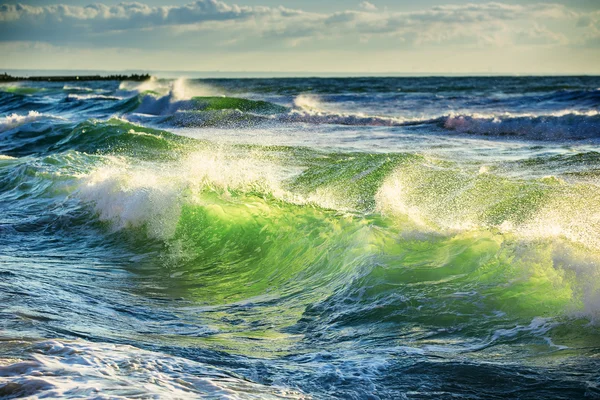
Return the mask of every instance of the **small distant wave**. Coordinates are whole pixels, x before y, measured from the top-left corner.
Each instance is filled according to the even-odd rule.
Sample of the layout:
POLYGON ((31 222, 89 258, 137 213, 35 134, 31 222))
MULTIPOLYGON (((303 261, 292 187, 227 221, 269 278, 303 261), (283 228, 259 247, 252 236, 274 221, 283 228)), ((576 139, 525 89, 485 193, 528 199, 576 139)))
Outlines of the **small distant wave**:
POLYGON ((146 93, 139 96, 139 105, 135 109, 135 113, 126 116, 127 119, 133 122, 142 122, 150 120, 161 124, 182 127, 230 127, 251 126, 261 123, 272 121, 268 118, 287 113, 290 108, 273 103, 265 101, 223 96, 198 96, 185 100, 179 100, 171 93, 164 96, 159 96, 153 93, 146 93), (156 117, 161 117, 157 121, 156 117))
POLYGON ((371 126, 400 126, 424 121, 419 119, 372 116, 361 114, 327 112, 319 110, 319 102, 315 97, 301 96, 295 99, 293 108, 266 101, 224 96, 197 96, 187 100, 178 100, 171 94, 160 96, 152 93, 148 93, 142 96, 139 107, 135 110, 137 114, 143 114, 168 117, 163 119, 163 123, 189 127, 217 126, 226 127, 278 122, 285 123, 333 124, 342 125, 371 126))
POLYGON ((378 116, 367 115, 363 113, 350 113, 325 110, 322 102, 319 97, 311 94, 301 94, 293 100, 294 108, 288 112, 279 116, 278 120, 282 122, 320 124, 348 125, 365 126, 400 126, 416 122, 424 122, 422 119, 398 117, 378 116))
POLYGON ((17 127, 28 123, 50 118, 53 119, 62 119, 61 117, 45 114, 40 113, 36 111, 29 111, 28 115, 21 115, 14 113, 5 117, 0 118, 0 133, 17 127))
POLYGON ((320 111, 296 110, 291 110, 289 113, 279 116, 279 120, 283 122, 298 122, 316 124, 331 124, 344 125, 367 126, 402 126, 410 124, 427 122, 427 120, 409 118, 395 117, 371 116, 363 114, 337 113, 333 113, 320 111))
POLYGON ((77 91, 90 92, 94 91, 94 89, 86 87, 75 86, 69 85, 64 85, 62 90, 77 91))
POLYGON ((11 93, 18 95, 30 95, 47 90, 45 88, 41 88, 21 86, 8 86, 0 85, 0 92, 4 92, 11 93))
POLYGON ((525 137, 529 139, 542 140, 565 139, 591 139, 600 137, 600 115, 598 111, 580 112, 572 110, 567 110, 544 115, 526 114, 512 114, 508 113, 496 115, 467 114, 461 115, 449 115, 443 119, 443 128, 456 132, 483 135, 508 135, 525 137))
POLYGON ((121 100, 124 98, 122 97, 114 96, 98 94, 74 94, 72 93, 67 95, 67 100, 117 100, 121 100))

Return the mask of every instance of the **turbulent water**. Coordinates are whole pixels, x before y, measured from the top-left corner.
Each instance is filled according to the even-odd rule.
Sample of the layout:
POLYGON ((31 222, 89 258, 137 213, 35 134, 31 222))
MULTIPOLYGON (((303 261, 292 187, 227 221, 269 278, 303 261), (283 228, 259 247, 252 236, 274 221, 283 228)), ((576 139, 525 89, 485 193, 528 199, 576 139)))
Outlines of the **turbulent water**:
POLYGON ((141 83, 125 82, 20 83, 0 85, 0 397, 137 398, 300 398, 381 399, 498 398, 549 399, 600 398, 600 77, 518 77, 512 78, 410 78, 154 80, 141 83))

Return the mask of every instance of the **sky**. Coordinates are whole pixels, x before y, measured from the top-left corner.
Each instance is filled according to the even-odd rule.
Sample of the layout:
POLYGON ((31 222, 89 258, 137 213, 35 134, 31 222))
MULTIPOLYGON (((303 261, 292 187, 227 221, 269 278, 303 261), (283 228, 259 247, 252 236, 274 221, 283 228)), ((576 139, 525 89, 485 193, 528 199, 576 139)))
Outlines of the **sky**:
POLYGON ((600 74, 600 0, 543 1, 509 0, 500 2, 449 0, 368 0, 212 0, 184 1, 148 0, 141 2, 122 2, 109 0, 84 6, 77 0, 26 0, 0 5, 0 69, 19 69, 185 71, 271 72, 275 73, 408 74, 600 74))

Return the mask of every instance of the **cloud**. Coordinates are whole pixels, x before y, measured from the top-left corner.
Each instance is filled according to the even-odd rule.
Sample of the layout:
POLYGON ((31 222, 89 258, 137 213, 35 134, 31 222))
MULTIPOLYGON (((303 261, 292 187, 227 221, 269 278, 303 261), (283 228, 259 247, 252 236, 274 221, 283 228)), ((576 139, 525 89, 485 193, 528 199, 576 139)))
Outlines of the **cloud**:
POLYGON ((359 7, 365 10, 369 11, 373 11, 377 10, 377 7, 373 4, 367 1, 364 1, 359 4, 359 7))
POLYGON ((317 13, 283 7, 241 6, 217 0, 199 0, 189 4, 178 6, 151 6, 140 3, 124 3, 110 6, 99 3, 83 7, 63 5, 35 6, 7 4, 0 6, 0 42, 45 42, 53 45, 108 48, 178 48, 207 50, 223 48, 241 51, 294 48, 303 47, 317 50, 365 48, 396 50, 400 48, 436 46, 474 47, 539 46, 566 46, 582 37, 595 37, 598 30, 597 18, 576 12, 563 5, 546 3, 522 5, 493 2, 444 5, 407 12, 395 12, 380 10, 367 0, 360 3, 360 10, 346 10, 330 13, 317 13))
POLYGON ((551 31, 545 27, 534 24, 533 26, 527 29, 517 32, 517 37, 516 42, 521 44, 532 45, 530 44, 539 45, 564 45, 568 43, 568 40, 564 34, 551 31))
POLYGON ((83 7, 62 5, 55 5, 40 7, 21 5, 0 5, 0 29, 2 40, 43 39, 48 33, 50 39, 75 33, 91 35, 118 31, 196 24, 213 21, 227 21, 266 17, 281 18, 289 18, 293 16, 303 14, 303 12, 284 8, 252 7, 243 7, 224 3, 217 0, 201 0, 182 6, 166 6, 152 7, 139 3, 124 3, 114 6, 109 6, 99 3, 83 7))

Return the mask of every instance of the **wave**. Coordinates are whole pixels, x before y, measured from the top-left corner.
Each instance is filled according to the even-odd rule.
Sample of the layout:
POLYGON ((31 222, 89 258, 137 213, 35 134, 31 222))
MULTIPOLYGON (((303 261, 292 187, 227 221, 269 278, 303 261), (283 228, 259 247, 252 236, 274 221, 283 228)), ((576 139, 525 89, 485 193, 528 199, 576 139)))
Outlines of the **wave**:
POLYGON ((20 95, 30 95, 45 91, 46 90, 45 88, 41 88, 21 86, 8 86, 0 85, 0 92, 4 92, 9 93, 20 95))
POLYGON ((398 214, 409 217, 411 221, 424 228, 455 230, 497 229, 501 232, 517 233, 522 238, 541 239, 564 238, 600 251, 600 226, 596 220, 600 217, 600 209, 590 205, 600 200, 600 189, 595 184, 567 184, 564 180, 551 176, 538 179, 519 179, 504 177, 490 173, 484 167, 477 171, 466 171, 434 163, 427 167, 416 165, 406 165, 387 176, 376 196, 378 210, 383 213, 398 214))
MULTIPOLYGON (((552 237, 560 236, 587 246, 600 249, 600 228, 589 222, 590 212, 600 215, 600 210, 593 209, 585 202, 595 198, 600 205, 600 195, 594 184, 567 184, 560 178, 548 178, 520 180, 498 176, 485 169, 461 172, 461 167, 447 166, 412 155, 404 154, 341 156, 328 155, 329 162, 308 168, 293 181, 282 199, 305 203, 313 202, 321 207, 365 212, 397 210, 424 226, 447 229, 461 226, 465 228, 495 228, 535 236, 535 232, 545 232, 552 237)), ((13 157, 74 151, 92 154, 112 154, 156 161, 183 160, 180 166, 172 170, 178 175, 188 177, 183 182, 176 176, 167 176, 164 182, 178 182, 183 189, 194 182, 217 179, 214 174, 195 175, 189 171, 200 173, 196 164, 211 166, 220 165, 213 170, 219 174, 236 169, 240 177, 246 169, 241 164, 234 168, 224 162, 236 159, 226 154, 219 161, 204 154, 188 165, 188 157, 212 146, 200 141, 172 134, 165 131, 142 127, 117 119, 106 121, 90 121, 75 125, 57 123, 51 128, 29 131, 16 130, 4 136, 0 149, 0 154, 13 157)), ((594 162, 597 157, 594 152, 584 155, 539 160, 537 167, 528 161, 531 168, 537 168, 544 175, 550 167, 553 171, 571 171, 573 164, 594 162)), ((277 168, 272 166, 261 177, 270 177, 277 168)), ((266 193, 271 196, 276 192, 273 185, 266 193)), ((128 175, 120 169, 115 172, 116 176, 128 175)), ((35 120, 39 116, 33 112, 32 116, 35 120)))
MULTIPOLYGON (((409 216, 413 222, 436 229, 500 229, 530 236, 543 232, 551 237, 562 237, 600 250, 600 229, 589 217, 600 213, 589 204, 600 204, 600 193, 594 183, 567 183, 560 176, 521 180, 497 175, 484 167, 471 170, 409 154, 329 155, 318 163, 308 151, 297 162, 316 164, 303 171, 291 181, 274 185, 284 168, 277 164, 255 161, 262 169, 250 170, 239 160, 232 149, 209 157, 213 145, 160 130, 143 127, 118 119, 106 121, 89 121, 75 125, 64 123, 38 130, 25 131, 18 129, 4 135, 0 148, 0 154, 11 157, 54 154, 72 151, 92 154, 116 155, 157 162, 178 161, 179 165, 171 167, 172 173, 161 178, 167 188, 176 181, 181 191, 197 182, 217 182, 219 174, 224 173, 221 190, 230 190, 232 183, 223 183, 234 176, 246 182, 245 173, 272 182, 261 193, 299 204, 313 203, 321 207, 362 212, 392 212, 409 216)), ((528 167, 540 169, 540 173, 572 171, 574 165, 586 165, 598 161, 597 153, 591 152, 565 157, 554 156, 528 162, 528 167)), ((118 168, 113 172, 116 177, 127 176, 126 170, 118 168)), ((274 157, 258 147, 257 157, 274 157)), ((292 148, 280 148, 282 154, 297 151, 292 148)), ((252 183, 252 190, 257 190, 257 183, 252 183)))
MULTIPOLYGON (((189 139, 156 129, 141 127, 119 119, 114 118, 107 121, 92 120, 73 125, 66 122, 59 124, 45 125, 38 129, 29 129, 25 126, 6 132, 0 145, 0 152, 10 156, 47 155, 60 152, 73 151, 95 154, 125 154, 134 155, 141 159, 166 159, 174 157, 186 148, 190 148, 201 143, 197 141, 193 142, 189 139)), ((34 118, 38 118, 38 114, 34 114, 34 118)))
POLYGON ((18 127, 27 124, 38 121, 50 119, 58 120, 62 120, 63 118, 53 115, 45 114, 35 111, 29 111, 27 115, 21 115, 14 113, 5 117, 0 118, 0 132, 4 132, 18 127))
POLYGON ((124 98, 114 96, 99 94, 75 94, 71 93, 67 95, 67 100, 75 101, 82 100, 121 100, 124 98))
POLYGON ((96 84, 123 99, 111 101, 65 101, 65 88, 42 98, 48 108, 22 108, 16 101, 38 97, 0 93, 25 118, 28 110, 69 116, 75 120, 38 120, 16 126, 0 134, 0 242, 10 255, 5 255, 0 285, 13 295, 2 312, 6 332, 0 364, 0 396, 11 397, 305 397, 301 390, 319 397, 362 398, 377 393, 386 398, 422 390, 423 396, 483 391, 493 397, 531 395, 531 385, 543 387, 542 397, 559 392, 575 398, 597 393, 585 383, 597 375, 597 363, 586 358, 599 340, 600 306, 600 155, 587 143, 509 143, 462 139, 471 135, 542 139, 575 134, 584 120, 596 125, 597 112, 573 108, 542 113, 446 113, 444 106, 419 118, 396 118, 386 97, 373 96, 365 107, 389 116, 335 110, 336 104, 361 110, 360 105, 326 95, 274 96, 265 101, 208 94, 175 94, 171 83, 158 81, 146 88, 96 84), (272 135, 284 143, 292 135, 311 147, 225 143, 229 136, 272 135), (197 126, 238 127, 247 124, 276 129, 236 130, 180 130, 186 134, 217 138, 213 143, 180 136, 155 126, 197 126), (543 136, 542 131, 557 126, 576 126, 576 131, 543 136), (382 153, 390 136, 404 153, 382 153), (11 340, 26 336, 63 339, 36 342, 11 340), (502 377, 501 388, 486 389, 486 382, 502 377), (393 127, 389 129, 347 129, 353 125, 393 127), (126 122, 137 117, 155 129, 126 122), (539 370, 539 357, 553 362, 539 370), (460 385, 448 390, 450 380, 460 385), (111 318, 99 318, 98 309, 111 318))
POLYGON ((87 87, 78 86, 68 85, 64 85, 63 88, 63 90, 72 91, 89 92, 93 92, 94 90, 93 88, 87 87))
MULTIPOLYGON (((351 294, 354 283, 348 286, 346 272, 361 269, 375 280, 382 268, 403 268, 399 276, 385 278, 386 285, 402 282, 415 274, 434 280, 465 276, 453 290, 476 285, 478 292, 498 296, 496 285, 508 285, 512 297, 490 305, 489 310, 504 304, 514 314, 533 319, 543 310, 550 316, 573 315, 600 322, 600 288, 596 281, 586 278, 599 273, 597 254, 600 250, 598 217, 600 210, 589 204, 600 204, 600 190, 595 185, 571 185, 554 178, 535 180, 516 180, 478 171, 469 172, 413 155, 332 154, 311 159, 315 165, 291 175, 283 162, 287 157, 255 149, 245 152, 208 149, 192 153, 180 160, 158 168, 116 161, 81 177, 76 196, 90 206, 99 220, 110 225, 114 232, 136 232, 167 244, 170 262, 177 267, 194 270, 208 265, 225 266, 232 275, 211 277, 200 295, 204 301, 245 299, 259 294, 262 287, 258 282, 268 281, 273 293, 291 293, 314 286, 328 285, 331 290, 344 285, 351 294), (487 272, 495 278, 493 288, 476 282, 487 272), (390 257, 384 254, 413 254, 414 260, 390 257), (225 289, 234 275, 239 285, 231 289, 225 289), (286 271, 273 276, 278 265, 288 265, 286 271), (332 257, 321 263, 324 248, 332 257), (418 265, 445 266, 433 270, 418 265), (242 284, 246 278, 252 280, 252 285, 242 284)), ((357 281, 359 288, 369 287, 368 283, 357 281)))
POLYGON ((289 113, 278 117, 281 122, 299 122, 315 124, 331 124, 357 126, 386 126, 390 127, 397 126, 404 126, 419 123, 428 123, 430 120, 396 117, 370 116, 363 114, 336 113, 319 111, 293 110, 289 113))
POLYGON ((301 122, 317 124, 331 124, 365 126, 409 126, 420 125, 429 126, 434 125, 448 131, 481 135, 504 136, 518 136, 534 140, 545 140, 570 139, 574 140, 596 138, 600 137, 600 113, 594 110, 583 112, 575 110, 564 110, 556 112, 536 114, 528 113, 517 114, 509 113, 485 114, 478 113, 466 114, 451 114, 421 118, 387 117, 358 114, 329 112, 318 110, 316 103, 311 103, 307 110, 305 106, 300 109, 295 109, 286 114, 279 116, 280 121, 293 122, 301 122))
POLYGON ((219 97, 193 97, 187 100, 178 100, 171 94, 160 97, 150 94, 143 96, 140 106, 135 111, 139 113, 155 115, 170 115, 180 111, 212 111, 235 110, 248 113, 265 114, 273 114, 282 113, 288 111, 287 107, 264 101, 221 96, 219 97))
POLYGON ((138 82, 124 81, 120 83, 118 93, 134 95, 139 94, 153 94, 159 97, 168 96, 174 101, 187 100, 197 96, 209 96, 222 95, 223 92, 213 87, 206 84, 184 78, 179 78, 175 80, 163 80, 154 77, 144 82, 138 82))
POLYGON ((483 115, 479 114, 465 115, 451 115, 443 118, 443 127, 452 131, 482 135, 507 135, 518 136, 536 140, 547 140, 568 139, 575 140, 600 138, 600 115, 597 111, 583 112, 565 110, 565 111, 542 115, 536 115, 528 114, 516 115, 508 113, 497 115, 483 115))
POLYGON ((273 123, 277 122, 290 123, 302 122, 316 124, 330 124, 372 126, 400 126, 421 121, 412 119, 385 117, 369 116, 362 114, 342 114, 319 111, 315 100, 311 100, 314 108, 307 107, 306 101, 296 100, 298 110, 274 103, 265 101, 223 96, 215 97, 195 97, 185 100, 174 100, 174 96, 170 94, 160 97, 153 94, 143 95, 138 108, 134 112, 141 114, 169 117, 162 120, 162 123, 188 127, 202 127, 206 126, 229 127, 244 125, 254 125, 262 123, 273 123))

